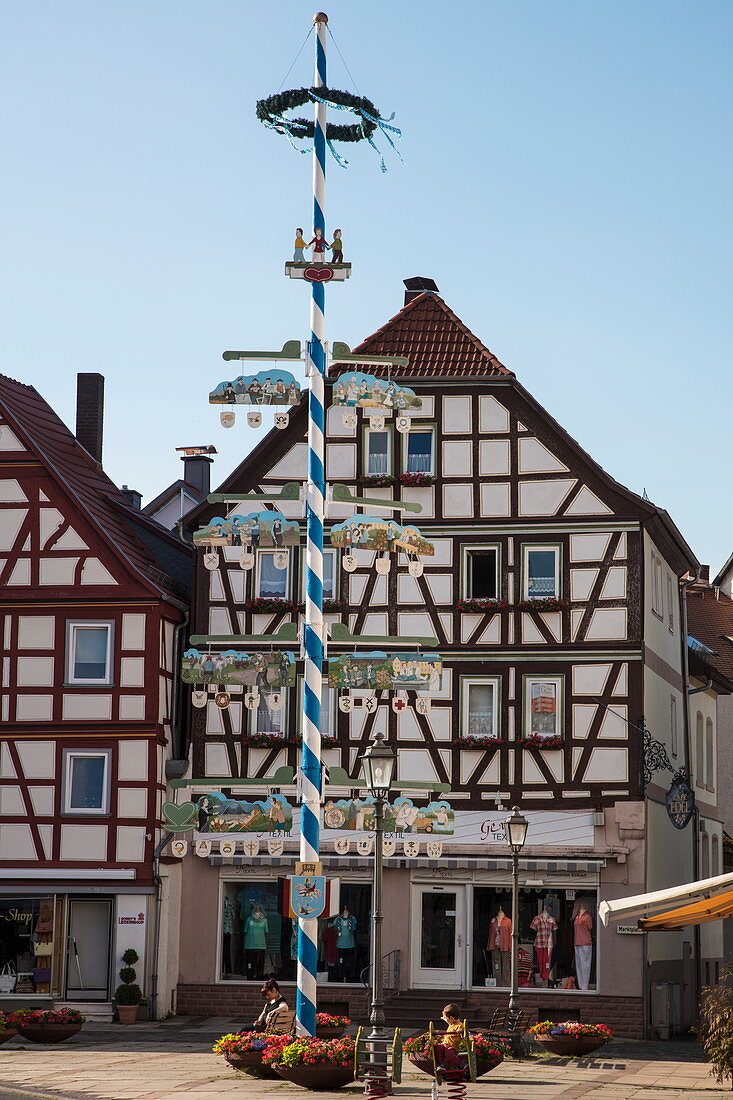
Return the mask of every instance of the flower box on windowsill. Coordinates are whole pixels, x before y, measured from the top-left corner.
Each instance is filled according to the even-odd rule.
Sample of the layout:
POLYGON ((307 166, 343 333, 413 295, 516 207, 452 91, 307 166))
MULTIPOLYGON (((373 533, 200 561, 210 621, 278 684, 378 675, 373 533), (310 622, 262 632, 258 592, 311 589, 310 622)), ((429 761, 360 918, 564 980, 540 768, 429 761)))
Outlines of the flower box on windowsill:
POLYGON ((508 606, 506 601, 492 598, 466 598, 458 600, 456 607, 459 612, 468 613, 483 613, 493 611, 503 610, 508 606))
POLYGON ((516 605, 516 608, 521 611, 561 611, 568 607, 568 601, 553 597, 542 597, 540 598, 519 601, 516 605))
POLYGON ((467 735, 462 738, 461 745, 465 748, 491 748, 496 746, 500 743, 500 739, 496 737, 484 736, 473 736, 467 735))
POLYGON ((243 610, 254 614, 261 613, 292 613, 298 611, 298 604, 291 600, 272 597, 259 597, 246 600, 243 605, 243 610))
MULTIPOLYGON (((287 736, 282 733, 271 732, 256 734, 243 734, 241 740, 243 745, 250 747, 265 748, 296 746, 301 746, 302 738, 298 736, 287 736)), ((323 735, 321 739, 322 748, 337 747, 338 740, 335 736, 323 735)))
POLYGON ((408 472, 398 475, 397 481, 404 486, 415 487, 429 486, 434 484, 436 480, 436 476, 432 474, 420 472, 408 472))
POLYGON ((522 739, 522 743, 524 747, 534 747, 546 749, 557 749, 562 747, 563 743, 563 738, 559 736, 551 736, 531 735, 522 739))
POLYGON ((387 474, 373 474, 360 476, 358 482, 362 487, 377 488, 388 487, 392 486, 395 482, 394 476, 387 474))

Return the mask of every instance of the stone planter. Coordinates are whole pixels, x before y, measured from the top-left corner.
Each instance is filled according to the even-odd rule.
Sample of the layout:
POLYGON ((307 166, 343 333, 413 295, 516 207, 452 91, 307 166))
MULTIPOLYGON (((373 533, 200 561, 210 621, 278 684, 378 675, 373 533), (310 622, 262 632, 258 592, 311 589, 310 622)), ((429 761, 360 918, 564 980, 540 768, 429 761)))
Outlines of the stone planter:
POLYGON ((593 1036, 551 1035, 532 1035, 533 1040, 541 1044, 547 1052, 560 1056, 582 1057, 589 1054, 605 1044, 603 1039, 593 1036))
POLYGON ((327 1092, 345 1086, 354 1080, 354 1067, 352 1063, 346 1066, 327 1063, 312 1065, 288 1066, 281 1064, 277 1064, 273 1067, 281 1078, 310 1090, 318 1092, 327 1092))
POLYGON ((23 1038, 36 1043, 60 1043, 71 1037, 81 1030, 82 1024, 78 1023, 59 1024, 43 1025, 32 1025, 22 1026, 17 1030, 23 1038))
POLYGON ((316 1037, 321 1040, 326 1040, 337 1039, 343 1037, 346 1031, 346 1026, 316 1026, 316 1037))
MULTIPOLYGON (((433 1064, 429 1057, 420 1057, 408 1054, 406 1057, 416 1068, 434 1078, 433 1064)), ((484 1075, 492 1070, 503 1061, 503 1057, 496 1060, 477 1057, 476 1064, 476 1074, 477 1078, 484 1075)))
POLYGON ((0 1030, 0 1045, 8 1041, 13 1038, 18 1034, 17 1029, 13 1028, 7 1028, 0 1030))
POLYGON ((236 1070, 242 1071, 253 1077, 264 1079, 278 1079, 278 1076, 269 1065, 262 1065, 262 1051, 246 1051, 238 1054, 231 1053, 225 1054, 226 1061, 236 1070))
POLYGON ((136 1021, 139 1008, 139 1005, 117 1004, 117 1010, 120 1024, 127 1025, 134 1024, 136 1021))

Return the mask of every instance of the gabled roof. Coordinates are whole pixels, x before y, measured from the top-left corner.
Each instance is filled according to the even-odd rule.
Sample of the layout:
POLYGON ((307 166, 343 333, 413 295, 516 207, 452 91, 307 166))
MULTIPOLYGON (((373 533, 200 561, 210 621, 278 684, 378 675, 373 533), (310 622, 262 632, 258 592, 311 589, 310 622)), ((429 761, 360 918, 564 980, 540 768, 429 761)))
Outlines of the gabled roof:
MULTIPOLYGON (((733 681, 733 601, 709 585, 697 585, 688 591, 687 606, 688 634, 712 652, 702 655, 697 651, 700 662, 729 681, 733 681)), ((733 682, 728 689, 733 689, 733 682)))
MULTIPOLYGON (((466 326, 436 293, 424 292, 412 300, 384 325, 355 348, 354 353, 368 352, 377 355, 399 355, 409 357, 409 366, 392 369, 391 373, 397 377, 479 377, 514 376, 466 326)), ((371 374, 385 374, 388 368, 368 367, 371 374)), ((335 373, 353 369, 345 364, 334 368, 335 373)))
POLYGON ((162 596, 180 589, 179 581, 169 579, 161 568, 162 547, 166 547, 168 553, 191 556, 191 549, 160 526, 131 509, 126 498, 83 447, 35 388, 0 374, 0 409, 3 415, 41 459, 88 520, 92 522, 105 540, 149 586, 154 586, 162 596), (146 546, 132 528, 131 516, 148 528, 146 546))
POLYGON ((178 497, 181 492, 185 493, 192 501, 192 508, 206 499, 204 495, 195 487, 183 479, 177 479, 163 490, 147 504, 142 509, 143 514, 153 517, 171 501, 178 497))

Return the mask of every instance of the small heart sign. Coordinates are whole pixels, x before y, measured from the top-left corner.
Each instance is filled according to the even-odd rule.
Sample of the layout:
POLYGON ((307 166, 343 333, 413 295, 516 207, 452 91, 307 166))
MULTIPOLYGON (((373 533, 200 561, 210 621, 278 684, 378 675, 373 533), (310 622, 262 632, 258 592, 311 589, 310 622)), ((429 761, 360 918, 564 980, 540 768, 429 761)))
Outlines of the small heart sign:
POLYGON ((165 802, 163 806, 163 826, 169 833, 186 832, 193 828, 198 812, 196 806, 191 802, 180 804, 165 802))
POLYGON ((310 267, 304 269, 303 276, 306 280, 316 282, 325 282, 330 281, 333 277, 333 270, 328 267, 310 267))

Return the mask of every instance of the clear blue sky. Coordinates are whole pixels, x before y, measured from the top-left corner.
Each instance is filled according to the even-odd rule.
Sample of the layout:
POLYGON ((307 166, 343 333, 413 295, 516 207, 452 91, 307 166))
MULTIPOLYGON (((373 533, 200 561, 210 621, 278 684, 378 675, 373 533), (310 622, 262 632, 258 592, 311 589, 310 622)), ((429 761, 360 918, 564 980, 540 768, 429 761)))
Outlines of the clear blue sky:
MULTIPOLYGON (((328 337, 356 343, 400 309, 404 276, 431 275, 452 308, 613 476, 668 509, 702 560, 717 568, 733 549, 728 457, 731 414, 731 70, 733 7, 729 0, 620 0, 400 1, 329 0, 330 26, 359 88, 404 129, 404 167, 391 155, 386 176, 368 146, 349 148, 350 170, 329 163, 328 225, 342 227, 354 278, 328 294, 328 337)), ((105 465, 111 476, 152 496, 180 473, 175 445, 214 442, 220 450, 215 476, 223 478, 257 437, 242 424, 226 432, 207 402, 208 390, 225 377, 222 349, 271 346, 307 334, 307 291, 281 276, 295 226, 310 224, 310 162, 254 119, 255 100, 278 89, 311 24, 311 1, 198 0, 34 0, 30 3, 4 2, 0 57, 2 372, 35 385, 71 425, 76 371, 99 370, 107 379, 105 465)), ((311 83, 312 38, 284 86, 311 83)), ((330 51, 330 85, 353 88, 335 50, 330 51)))

